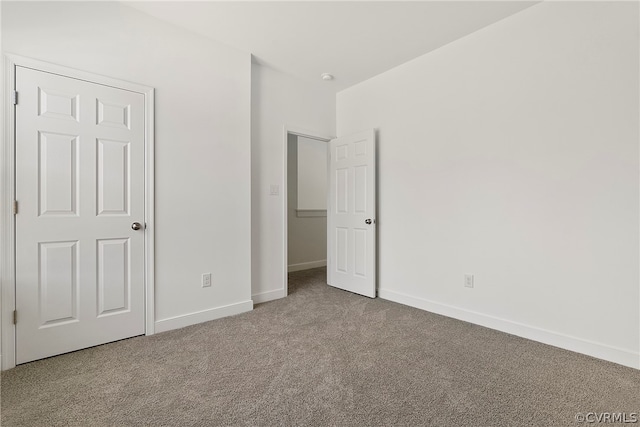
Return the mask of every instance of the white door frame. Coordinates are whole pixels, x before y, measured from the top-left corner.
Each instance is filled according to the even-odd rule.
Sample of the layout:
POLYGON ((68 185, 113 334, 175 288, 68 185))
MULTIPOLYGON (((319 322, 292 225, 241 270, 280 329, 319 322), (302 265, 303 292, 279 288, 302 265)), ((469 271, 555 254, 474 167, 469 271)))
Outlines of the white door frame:
POLYGON ((155 258, 154 251, 154 88, 73 69, 7 53, 4 57, 4 87, 5 91, 4 116, 5 132, 2 138, 0 157, 1 201, 2 206, 0 213, 2 243, 0 247, 0 289, 1 293, 0 318, 0 326, 2 357, 1 368, 5 370, 15 367, 16 342, 15 327, 13 323, 13 312, 16 308, 15 259, 15 217, 13 213, 13 203, 15 199, 15 112, 12 93, 15 87, 15 71, 17 66, 33 69, 143 94, 145 98, 145 225, 145 284, 145 335, 152 335, 154 331, 155 308, 154 287, 155 258))
POLYGON ((328 143, 333 137, 319 132, 311 131, 294 126, 283 125, 283 171, 284 183, 282 187, 283 198, 283 297, 288 296, 288 135, 290 134, 320 141, 328 143))

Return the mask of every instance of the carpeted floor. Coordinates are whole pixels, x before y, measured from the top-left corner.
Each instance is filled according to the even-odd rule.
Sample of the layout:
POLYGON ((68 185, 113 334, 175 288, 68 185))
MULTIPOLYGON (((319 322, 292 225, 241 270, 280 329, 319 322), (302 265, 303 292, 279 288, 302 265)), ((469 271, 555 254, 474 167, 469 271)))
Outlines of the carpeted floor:
POLYGON ((640 371, 638 371, 383 300, 369 299, 326 286, 323 268, 290 274, 290 297, 256 306, 253 312, 151 336, 135 338, 23 365, 2 374, 2 426, 215 426, 222 425, 299 426, 308 425, 357 426, 425 425, 436 426, 576 426, 575 413, 604 412, 640 413, 640 371))

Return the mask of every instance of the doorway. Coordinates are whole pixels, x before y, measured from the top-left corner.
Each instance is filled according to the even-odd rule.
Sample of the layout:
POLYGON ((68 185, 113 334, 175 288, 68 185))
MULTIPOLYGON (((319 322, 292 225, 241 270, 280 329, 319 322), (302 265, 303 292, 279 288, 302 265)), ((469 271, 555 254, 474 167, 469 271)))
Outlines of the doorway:
POLYGON ((302 271, 314 268, 325 268, 328 285, 375 299, 377 292, 377 230, 375 213, 377 205, 376 175, 376 138, 374 129, 338 138, 331 138, 303 131, 293 130, 284 126, 284 179, 286 188, 283 208, 284 216, 283 287, 285 296, 289 294, 288 282, 289 272, 302 271), (293 257, 292 252, 302 248, 307 258, 318 257, 325 253, 325 259, 302 259, 297 251, 293 257), (313 227, 304 227, 311 222, 297 221, 301 218, 315 218, 316 222, 313 227), (314 169, 316 176, 312 179, 304 175, 314 169), (301 187, 299 181, 316 183, 301 187), (292 234, 299 230, 304 230, 297 235, 292 234), (324 239, 320 237, 324 229, 324 239))
POLYGON ((327 199, 328 143, 331 138, 310 132, 285 129, 285 164, 284 231, 284 282, 285 295, 289 294, 289 273, 300 272, 313 269, 326 268, 327 262, 327 199))

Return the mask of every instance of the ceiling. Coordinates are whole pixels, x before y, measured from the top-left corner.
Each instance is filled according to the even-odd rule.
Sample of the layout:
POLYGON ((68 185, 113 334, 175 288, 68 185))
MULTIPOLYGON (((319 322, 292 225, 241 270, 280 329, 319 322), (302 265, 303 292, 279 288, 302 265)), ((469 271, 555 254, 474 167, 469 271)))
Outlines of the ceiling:
POLYGON ((335 75, 335 80, 326 83, 338 91, 374 76, 520 11, 536 3, 519 1, 360 1, 353 2, 301 1, 272 2, 268 1, 247 2, 241 1, 218 2, 214 1, 179 2, 168 1, 124 2, 152 16, 200 34, 254 55, 254 61, 274 68, 305 80, 320 80, 320 75, 326 72, 335 75))

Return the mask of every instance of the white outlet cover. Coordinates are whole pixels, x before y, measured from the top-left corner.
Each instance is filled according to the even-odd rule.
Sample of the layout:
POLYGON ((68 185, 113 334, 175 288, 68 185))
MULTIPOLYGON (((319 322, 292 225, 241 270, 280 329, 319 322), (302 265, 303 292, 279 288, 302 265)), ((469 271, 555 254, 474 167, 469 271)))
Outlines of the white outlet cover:
POLYGON ((270 195, 278 195, 279 193, 279 185, 270 185, 270 195))
POLYGON ((211 273, 206 273, 202 275, 202 279, 201 281, 202 287, 210 287, 211 285, 211 273))

